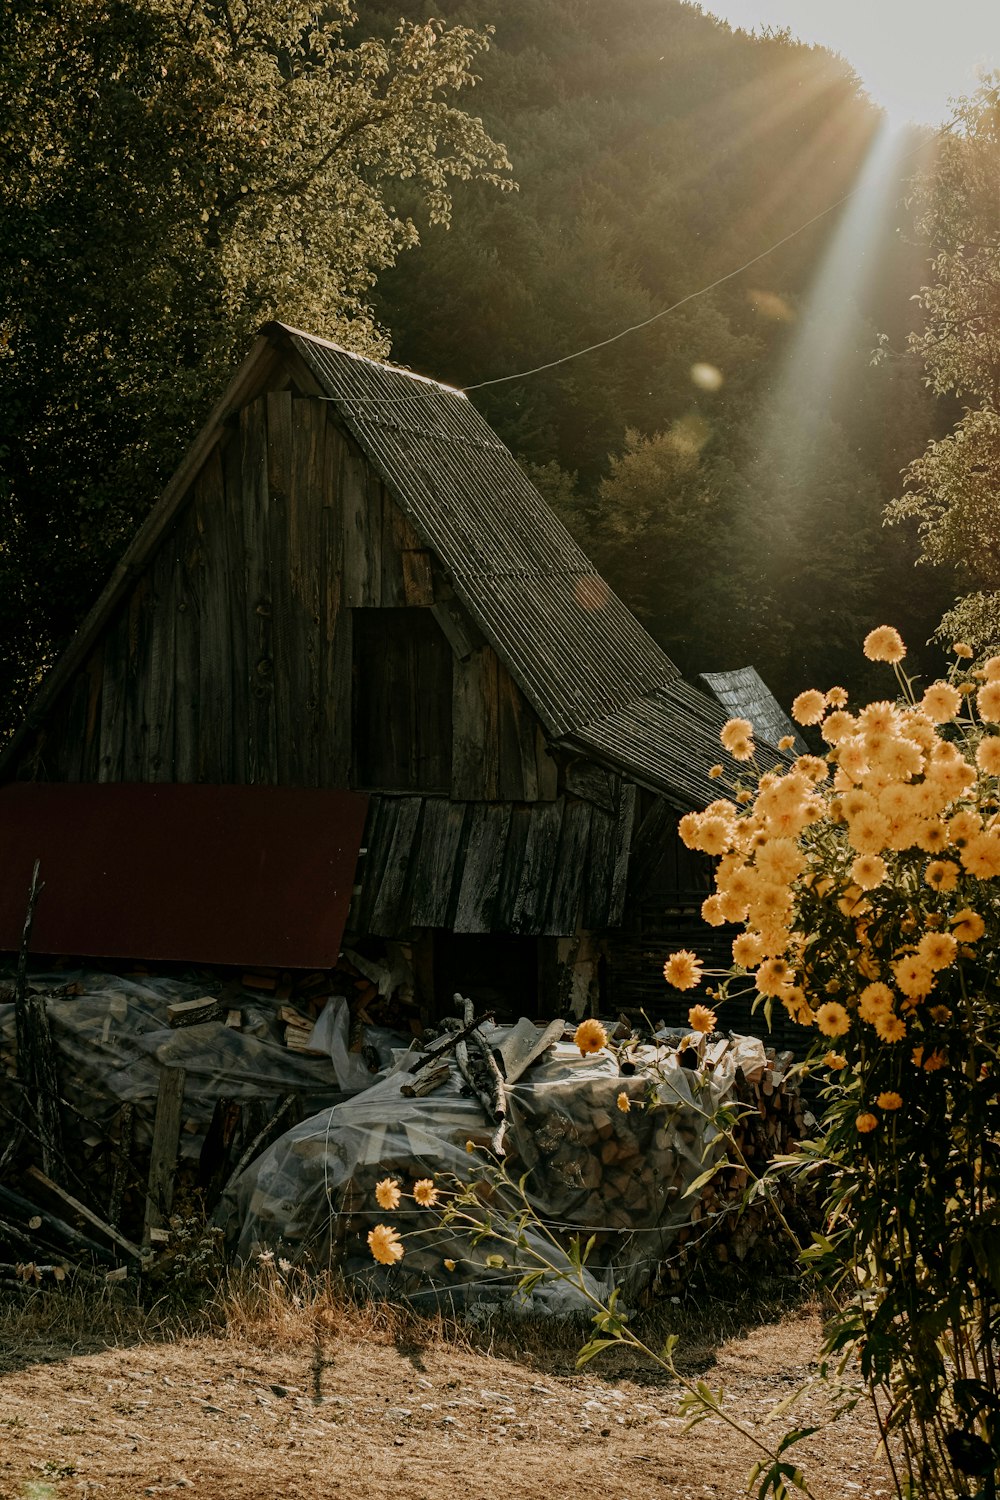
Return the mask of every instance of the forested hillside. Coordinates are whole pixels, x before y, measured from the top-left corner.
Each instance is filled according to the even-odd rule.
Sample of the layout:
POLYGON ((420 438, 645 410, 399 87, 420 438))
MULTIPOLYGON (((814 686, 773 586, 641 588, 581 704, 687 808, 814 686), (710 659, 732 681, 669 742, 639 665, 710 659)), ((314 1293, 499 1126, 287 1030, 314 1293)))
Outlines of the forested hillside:
MULTIPOLYGON (((854 212, 861 229, 842 228, 853 204, 834 210, 739 276, 606 348, 527 378, 483 387, 473 396, 619 590, 688 673, 755 662, 784 699, 808 683, 860 678, 860 635, 885 618, 897 624, 915 648, 926 640, 951 592, 949 576, 913 571, 914 538, 882 527, 883 506, 899 489, 899 471, 954 414, 934 407, 917 361, 903 353, 928 259, 909 222, 907 181, 929 156, 915 135, 886 179, 854 212), (871 363, 880 335, 888 336, 879 362, 871 363)), ((395 358, 465 387, 531 369, 639 322, 745 263, 853 190, 878 142, 881 119, 842 60, 784 37, 750 38, 675 0, 504 0, 472 0, 449 12, 449 21, 497 28, 472 105, 509 151, 520 192, 500 197, 475 186, 458 189, 453 229, 427 232, 422 245, 380 280, 377 311, 392 334, 395 358)), ((400 0, 365 6, 364 25, 396 23, 400 0)), ((430 13, 423 1, 404 7, 410 20, 430 13)))

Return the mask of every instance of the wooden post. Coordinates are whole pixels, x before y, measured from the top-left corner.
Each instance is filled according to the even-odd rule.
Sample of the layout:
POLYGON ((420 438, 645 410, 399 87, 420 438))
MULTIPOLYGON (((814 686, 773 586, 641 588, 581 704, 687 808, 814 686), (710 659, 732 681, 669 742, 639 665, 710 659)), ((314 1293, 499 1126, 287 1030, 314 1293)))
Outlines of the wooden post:
POLYGON ((130 1102, 124 1102, 119 1109, 118 1118, 118 1135, 117 1152, 109 1200, 108 1219, 110 1226, 117 1229, 120 1222, 122 1198, 124 1190, 126 1175, 129 1169, 134 1136, 134 1105, 130 1102))
POLYGON ((171 1208, 180 1131, 185 1078, 184 1069, 167 1067, 161 1074, 158 1092, 151 1151, 143 1236, 144 1244, 150 1243, 152 1230, 164 1227, 171 1208))

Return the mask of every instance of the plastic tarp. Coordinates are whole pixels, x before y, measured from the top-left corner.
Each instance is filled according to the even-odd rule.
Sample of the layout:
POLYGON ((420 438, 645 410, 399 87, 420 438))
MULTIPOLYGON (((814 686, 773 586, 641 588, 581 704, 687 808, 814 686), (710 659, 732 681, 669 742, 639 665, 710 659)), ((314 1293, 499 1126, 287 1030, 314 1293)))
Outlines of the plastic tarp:
MULTIPOLYGON (((711 1117, 733 1092, 738 1065, 746 1072, 764 1064, 763 1044, 755 1038, 738 1038, 705 1049, 695 1070, 682 1066, 676 1046, 666 1043, 631 1049, 625 1074, 610 1050, 583 1057, 572 1043, 558 1043, 508 1091, 506 1183, 489 1166, 487 1148, 494 1129, 477 1099, 468 1096, 455 1063, 446 1082, 426 1098, 402 1095, 419 1052, 400 1054, 395 1071, 358 1096, 308 1118, 281 1137, 234 1184, 218 1215, 242 1258, 268 1249, 294 1262, 338 1268, 349 1278, 382 1294, 465 1303, 493 1297, 509 1299, 520 1272, 539 1264, 530 1243, 516 1254, 501 1237, 442 1222, 437 1208, 419 1208, 408 1195, 417 1180, 433 1177, 440 1188, 479 1179, 482 1224, 499 1223, 516 1207, 519 1180, 538 1220, 567 1248, 574 1237, 595 1240, 587 1265, 597 1285, 620 1284, 633 1291, 645 1284, 692 1212, 687 1188, 723 1154, 724 1142, 711 1117), (404 1258, 392 1268, 375 1265, 367 1245, 367 1232, 378 1223, 392 1224, 404 1238, 404 1258), (397 1211, 378 1208, 374 1185, 386 1177, 396 1178, 405 1194, 397 1211)), ((534 1291, 532 1304, 565 1307, 583 1300, 557 1277, 534 1291)), ((509 1029, 483 1025, 481 1034, 496 1048, 509 1029)))

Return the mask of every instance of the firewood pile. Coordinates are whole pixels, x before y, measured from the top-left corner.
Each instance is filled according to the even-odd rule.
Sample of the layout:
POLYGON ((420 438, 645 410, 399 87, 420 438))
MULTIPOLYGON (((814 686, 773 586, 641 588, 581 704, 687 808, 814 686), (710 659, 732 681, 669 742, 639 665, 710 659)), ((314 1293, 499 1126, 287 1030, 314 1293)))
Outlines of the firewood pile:
POLYGON ((745 1191, 775 1153, 792 1150, 804 1131, 803 1109, 787 1053, 778 1058, 754 1038, 716 1039, 699 1049, 668 1042, 582 1058, 560 1021, 545 1030, 524 1019, 513 1029, 469 1021, 468 1011, 422 1050, 409 1054, 400 1070, 364 1093, 287 1132, 235 1185, 224 1206, 230 1234, 243 1257, 267 1247, 294 1261, 339 1268, 345 1275, 391 1294, 465 1301, 486 1296, 491 1285, 509 1295, 514 1273, 511 1250, 499 1236, 474 1237, 463 1224, 412 1202, 413 1183, 433 1177, 445 1202, 451 1185, 476 1179, 481 1208, 498 1222, 517 1200, 520 1180, 533 1211, 567 1246, 574 1236, 594 1241, 588 1265, 599 1280, 612 1278, 632 1296, 652 1287, 670 1293, 705 1255, 714 1267, 737 1267, 773 1243, 773 1217, 763 1202, 744 1207, 745 1191), (391 1223, 404 1238, 404 1258, 386 1271, 373 1263, 366 1236, 377 1223, 391 1223), (398 1183, 403 1199, 389 1213, 376 1202, 376 1184, 388 1178, 398 1183), (740 1115, 730 1145, 710 1118, 723 1103, 740 1115), (700 1185, 696 1181, 715 1164, 718 1171, 700 1185))

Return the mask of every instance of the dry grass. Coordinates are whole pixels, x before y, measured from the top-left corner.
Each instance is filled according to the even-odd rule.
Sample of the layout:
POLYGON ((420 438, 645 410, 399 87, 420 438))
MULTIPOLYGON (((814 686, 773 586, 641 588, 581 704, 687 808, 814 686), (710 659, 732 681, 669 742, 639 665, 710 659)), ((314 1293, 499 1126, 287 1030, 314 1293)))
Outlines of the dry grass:
MULTIPOLYGON (((116 1284, 83 1272, 73 1273, 61 1286, 27 1289, 0 1301, 0 1370, 103 1348, 211 1337, 275 1349, 312 1347, 319 1362, 324 1348, 341 1337, 411 1350, 443 1345, 511 1360, 543 1373, 570 1374, 589 1330, 588 1319, 511 1316, 476 1324, 440 1310, 419 1312, 403 1304, 354 1298, 334 1274, 308 1274, 265 1259, 243 1267, 220 1267, 209 1283, 191 1286, 175 1281, 166 1290, 135 1279, 116 1284)), ((661 1348, 669 1334, 679 1334, 678 1366, 689 1372, 709 1367, 718 1346, 805 1304, 801 1283, 788 1279, 726 1295, 690 1293, 685 1302, 662 1302, 636 1315, 633 1326, 650 1348, 661 1348)), ((602 1371, 612 1378, 663 1379, 655 1364, 624 1348, 602 1356, 602 1371)))

